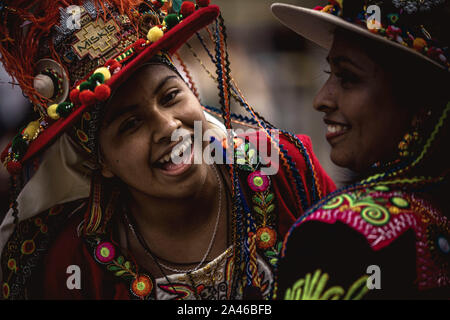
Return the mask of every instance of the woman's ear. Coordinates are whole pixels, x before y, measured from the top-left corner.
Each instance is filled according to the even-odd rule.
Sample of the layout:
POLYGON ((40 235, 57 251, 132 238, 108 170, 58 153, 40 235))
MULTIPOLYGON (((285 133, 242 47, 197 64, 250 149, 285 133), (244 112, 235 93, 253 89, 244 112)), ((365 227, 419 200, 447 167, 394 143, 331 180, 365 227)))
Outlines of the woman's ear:
POLYGON ((99 148, 97 153, 98 161, 97 159, 98 166, 100 169, 101 173, 104 178, 113 178, 115 175, 111 170, 109 166, 105 163, 101 149, 99 148))
POLYGON ((109 167, 102 163, 101 166, 101 173, 103 177, 108 178, 113 178, 115 176, 113 172, 109 169, 109 167))

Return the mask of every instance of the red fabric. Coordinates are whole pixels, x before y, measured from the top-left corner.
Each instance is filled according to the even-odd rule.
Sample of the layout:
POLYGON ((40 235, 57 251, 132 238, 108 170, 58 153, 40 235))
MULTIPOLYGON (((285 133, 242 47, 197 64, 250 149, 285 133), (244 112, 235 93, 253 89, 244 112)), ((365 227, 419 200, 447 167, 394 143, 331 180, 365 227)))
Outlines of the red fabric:
MULTIPOLYGON (((42 291, 35 293, 46 299, 129 299, 129 289, 122 280, 103 270, 88 251, 82 239, 77 234, 77 228, 84 217, 80 214, 72 217, 51 248, 45 259, 40 275, 33 279, 39 278, 41 282, 37 285, 42 291), (82 286, 81 290, 68 290, 66 283, 67 279, 70 275, 66 273, 67 267, 71 265, 80 265, 81 272, 82 286)), ((277 201, 277 206, 279 214, 279 233, 283 237, 302 212, 298 211, 293 188, 290 183, 281 165, 278 173, 271 177, 277 201)), ((323 196, 335 190, 335 186, 333 182, 322 168, 313 153, 309 136, 299 135, 316 169, 319 187, 323 196)), ((281 137, 281 142, 292 158, 305 183, 307 180, 305 176, 307 167, 303 157, 294 146, 281 137)), ((258 132, 258 139, 265 136, 258 132)))

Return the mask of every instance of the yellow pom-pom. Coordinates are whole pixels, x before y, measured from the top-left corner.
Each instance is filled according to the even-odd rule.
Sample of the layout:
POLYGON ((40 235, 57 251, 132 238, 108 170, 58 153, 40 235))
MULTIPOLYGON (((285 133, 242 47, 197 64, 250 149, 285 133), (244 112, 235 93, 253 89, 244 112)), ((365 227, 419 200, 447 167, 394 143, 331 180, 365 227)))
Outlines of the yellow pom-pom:
POLYGON ((58 106, 58 104, 51 104, 47 109, 47 113, 51 119, 56 120, 58 120, 60 117, 56 110, 58 106))
POLYGON ((156 26, 152 28, 148 31, 147 38, 150 42, 155 42, 162 38, 164 36, 164 32, 158 27, 156 26))
POLYGON ((422 38, 416 38, 415 40, 414 38, 413 45, 414 49, 418 51, 422 51, 424 47, 428 46, 427 45, 427 42, 422 38))
POLYGON ((25 139, 30 140, 34 139, 37 135, 39 133, 40 125, 39 121, 32 121, 34 122, 30 122, 23 132, 23 137, 24 135, 25 139))
POLYGON ((95 73, 99 73, 103 74, 104 78, 104 81, 108 81, 111 77, 111 74, 108 68, 104 67, 101 67, 96 70, 95 69, 94 75, 95 73))

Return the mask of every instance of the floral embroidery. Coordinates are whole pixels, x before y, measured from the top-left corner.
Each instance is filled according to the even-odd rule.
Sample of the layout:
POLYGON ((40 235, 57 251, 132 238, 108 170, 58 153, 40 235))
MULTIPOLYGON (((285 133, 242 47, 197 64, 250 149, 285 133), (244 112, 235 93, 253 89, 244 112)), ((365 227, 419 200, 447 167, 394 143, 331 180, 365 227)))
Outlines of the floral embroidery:
POLYGON ((151 279, 148 276, 144 275, 140 275, 132 282, 131 289, 133 293, 137 296, 141 298, 148 296, 151 292, 153 288, 153 284, 151 279))
POLYGON ((1 262, 4 279, 2 286, 3 299, 25 299, 27 283, 32 275, 34 270, 42 260, 56 236, 61 230, 61 226, 65 224, 69 216, 76 214, 85 206, 85 200, 80 200, 62 205, 58 205, 35 217, 20 222, 15 231, 11 236, 6 245, 1 257, 1 262))
POLYGON ((259 171, 255 171, 249 175, 247 180, 250 187, 253 191, 258 192, 264 192, 269 187, 270 183, 270 181, 268 177, 264 175, 259 171))
POLYGON ((324 292, 326 286, 330 276, 318 269, 311 278, 311 273, 307 273, 305 277, 296 281, 292 287, 286 290, 284 300, 340 300, 338 299, 346 300, 360 300, 366 295, 369 289, 366 284, 368 277, 367 275, 362 276, 350 286, 346 294, 344 289, 340 286, 335 286, 331 287, 324 292))
POLYGON ((257 246, 257 247, 264 250, 273 247, 275 244, 277 239, 277 235, 275 231, 272 228, 268 227, 262 227, 257 230, 256 236, 257 246))
POLYGON ((95 254, 96 259, 100 262, 102 263, 106 263, 110 262, 114 259, 115 255, 115 249, 113 245, 111 243, 107 242, 103 242, 98 245, 95 254))

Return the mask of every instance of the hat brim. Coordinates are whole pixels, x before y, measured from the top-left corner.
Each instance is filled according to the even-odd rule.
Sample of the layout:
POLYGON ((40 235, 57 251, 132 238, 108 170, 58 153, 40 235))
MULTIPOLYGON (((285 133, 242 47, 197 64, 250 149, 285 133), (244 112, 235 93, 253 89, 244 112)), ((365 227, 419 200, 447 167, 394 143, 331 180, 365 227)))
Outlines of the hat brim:
MULTIPOLYGON (((211 23, 218 17, 220 10, 218 6, 214 5, 210 5, 207 7, 201 8, 189 16, 184 19, 177 25, 165 33, 161 39, 149 46, 134 59, 115 74, 106 83, 112 90, 116 89, 124 82, 143 64, 147 62, 154 56, 162 50, 167 50, 170 54, 174 53, 197 32, 211 23)), ((26 153, 20 162, 24 163, 50 144, 54 139, 67 129, 86 111, 91 107, 86 106, 80 106, 71 113, 67 118, 61 119, 53 123, 40 134, 35 140, 30 143, 26 153)))
POLYGON ((415 50, 371 32, 365 28, 349 22, 341 18, 328 13, 323 12, 307 8, 281 3, 274 3, 271 7, 272 12, 277 19, 283 24, 298 34, 326 49, 331 49, 333 42, 335 30, 338 28, 344 29, 385 44, 389 46, 397 48, 431 63, 441 69, 445 69, 443 66, 415 50))

